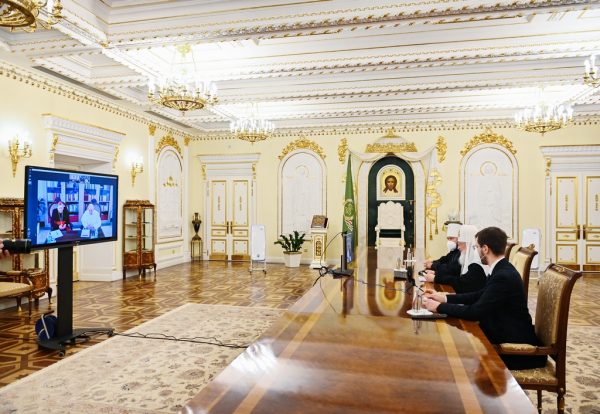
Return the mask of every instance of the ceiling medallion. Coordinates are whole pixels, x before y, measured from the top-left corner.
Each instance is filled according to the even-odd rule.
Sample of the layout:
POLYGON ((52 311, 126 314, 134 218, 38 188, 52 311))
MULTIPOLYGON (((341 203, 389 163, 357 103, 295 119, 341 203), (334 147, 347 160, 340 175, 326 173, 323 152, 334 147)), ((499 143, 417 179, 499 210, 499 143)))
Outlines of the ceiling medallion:
POLYGON ((273 122, 261 118, 258 114, 258 106, 254 103, 249 110, 249 117, 235 119, 230 122, 230 130, 234 137, 252 143, 265 140, 271 136, 275 130, 275 126, 273 122))
POLYGON ((34 32, 40 26, 45 29, 49 29, 59 21, 62 17, 62 5, 60 0, 0 0, 0 26, 10 28, 11 31, 18 30, 22 30, 28 32, 34 32), (45 8, 48 16, 46 20, 38 19, 40 11, 45 8))
POLYGON ((189 45, 183 45, 176 48, 180 55, 180 60, 173 63, 172 72, 166 79, 160 79, 157 86, 153 81, 149 81, 149 88, 148 99, 153 103, 172 109, 180 111, 184 116, 187 111, 199 110, 211 105, 217 103, 216 88, 215 84, 209 81, 202 81, 196 78, 196 71, 193 52, 188 59, 187 54, 193 51, 189 45))
POLYGON ((535 132, 543 135, 548 132, 554 131, 566 126, 573 121, 573 110, 571 106, 565 104, 557 105, 551 105, 544 102, 541 102, 532 108, 526 108, 519 112, 515 116, 515 122, 516 126, 528 132, 535 132))

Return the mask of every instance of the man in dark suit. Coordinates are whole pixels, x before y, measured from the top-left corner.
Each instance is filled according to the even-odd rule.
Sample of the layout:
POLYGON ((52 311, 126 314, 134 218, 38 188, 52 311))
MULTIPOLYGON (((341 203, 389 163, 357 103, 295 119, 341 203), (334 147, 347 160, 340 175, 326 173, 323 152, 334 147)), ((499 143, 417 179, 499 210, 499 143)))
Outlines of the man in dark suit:
MULTIPOLYGON (((527 301, 524 291, 522 280, 517 270, 504 257, 507 239, 506 232, 496 227, 487 227, 476 234, 476 248, 483 264, 490 266, 490 274, 483 289, 475 292, 459 294, 450 294, 446 295, 432 290, 427 291, 424 306, 432 312, 444 313, 450 316, 470 320, 479 321, 481 328, 492 344, 513 343, 539 345, 527 306, 527 301)), ((526 369, 546 366, 546 356, 501 356, 509 369, 526 369)))

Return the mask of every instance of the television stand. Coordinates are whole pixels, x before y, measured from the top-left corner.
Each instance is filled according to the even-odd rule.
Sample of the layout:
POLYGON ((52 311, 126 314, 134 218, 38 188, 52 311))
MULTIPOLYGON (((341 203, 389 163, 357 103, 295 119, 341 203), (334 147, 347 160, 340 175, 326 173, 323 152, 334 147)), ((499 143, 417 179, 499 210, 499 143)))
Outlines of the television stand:
POLYGON ((58 247, 57 304, 57 325, 55 335, 49 339, 38 339, 38 346, 44 348, 54 350, 58 350, 61 357, 66 355, 66 345, 75 345, 78 339, 85 341, 90 339, 89 334, 98 333, 106 334, 110 337, 114 332, 114 328, 82 328, 73 330, 73 246, 58 247))

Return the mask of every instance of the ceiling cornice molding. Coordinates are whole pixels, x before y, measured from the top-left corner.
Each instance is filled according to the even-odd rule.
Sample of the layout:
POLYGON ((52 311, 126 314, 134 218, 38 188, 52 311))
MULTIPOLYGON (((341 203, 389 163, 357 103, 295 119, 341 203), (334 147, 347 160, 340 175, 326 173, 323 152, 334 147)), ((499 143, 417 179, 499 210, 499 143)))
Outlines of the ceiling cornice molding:
POLYGON ((42 75, 35 74, 0 60, 0 75, 18 82, 24 83, 64 97, 68 99, 88 105, 123 117, 146 125, 151 124, 155 124, 161 129, 165 131, 181 137, 190 136, 189 132, 171 126, 152 117, 144 116, 132 111, 109 102, 92 94, 87 93, 77 88, 48 78, 42 75))
POLYGON ((439 8, 444 2, 418 2, 396 6, 381 6, 388 8, 392 7, 397 10, 393 12, 358 14, 365 9, 352 9, 311 13, 303 15, 274 16, 267 18, 263 17, 230 21, 220 21, 216 23, 204 22, 201 27, 220 26, 217 30, 198 32, 198 24, 182 26, 172 25, 162 34, 155 26, 147 29, 113 33, 108 40, 115 45, 157 45, 169 40, 189 42, 202 41, 202 42, 249 39, 268 39, 329 34, 336 34, 345 29, 355 30, 359 28, 366 30, 373 28, 396 27, 403 25, 430 25, 450 23, 485 21, 515 17, 523 17, 523 13, 533 14, 542 12, 551 13, 590 9, 590 0, 571 0, 557 1, 533 0, 507 3, 482 4, 469 6, 459 1, 460 7, 439 8), (270 21, 293 20, 301 19, 279 24, 267 24, 270 21), (143 37, 144 33, 151 33, 150 37, 143 37), (253 26, 240 26, 251 22, 253 26), (429 5, 427 10, 420 9, 429 5), (315 17, 322 17, 317 21, 315 17))
MULTIPOLYGON (((512 122, 507 120, 488 119, 474 120, 438 122, 434 121, 428 122, 416 122, 369 124, 358 124, 351 127, 337 126, 314 128, 292 128, 280 130, 273 134, 272 139, 296 137, 301 135, 307 138, 311 138, 327 136, 344 136, 378 134, 385 134, 393 126, 398 133, 421 132, 456 131, 463 130, 483 130, 488 127, 495 129, 509 129, 520 130, 512 122)), ((231 133, 221 132, 213 132, 193 137, 192 140, 205 141, 235 140, 231 133)), ((574 121, 572 125, 579 126, 600 125, 600 115, 574 121)))

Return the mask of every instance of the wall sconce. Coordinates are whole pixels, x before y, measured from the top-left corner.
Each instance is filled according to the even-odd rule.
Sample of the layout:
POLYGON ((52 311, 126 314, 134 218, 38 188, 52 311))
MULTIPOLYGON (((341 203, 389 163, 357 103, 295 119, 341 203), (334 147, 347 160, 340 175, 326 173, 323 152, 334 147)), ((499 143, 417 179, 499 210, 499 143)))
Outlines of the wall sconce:
POLYGON ((135 179, 137 175, 138 174, 144 172, 143 159, 142 157, 138 157, 136 160, 132 161, 131 167, 132 185, 133 187, 135 184, 135 179))
POLYGON ((32 153, 32 149, 30 143, 27 141, 20 141, 18 136, 16 136, 8 142, 9 152, 12 164, 12 173, 14 178, 16 174, 17 165, 21 159, 31 157, 32 153))

